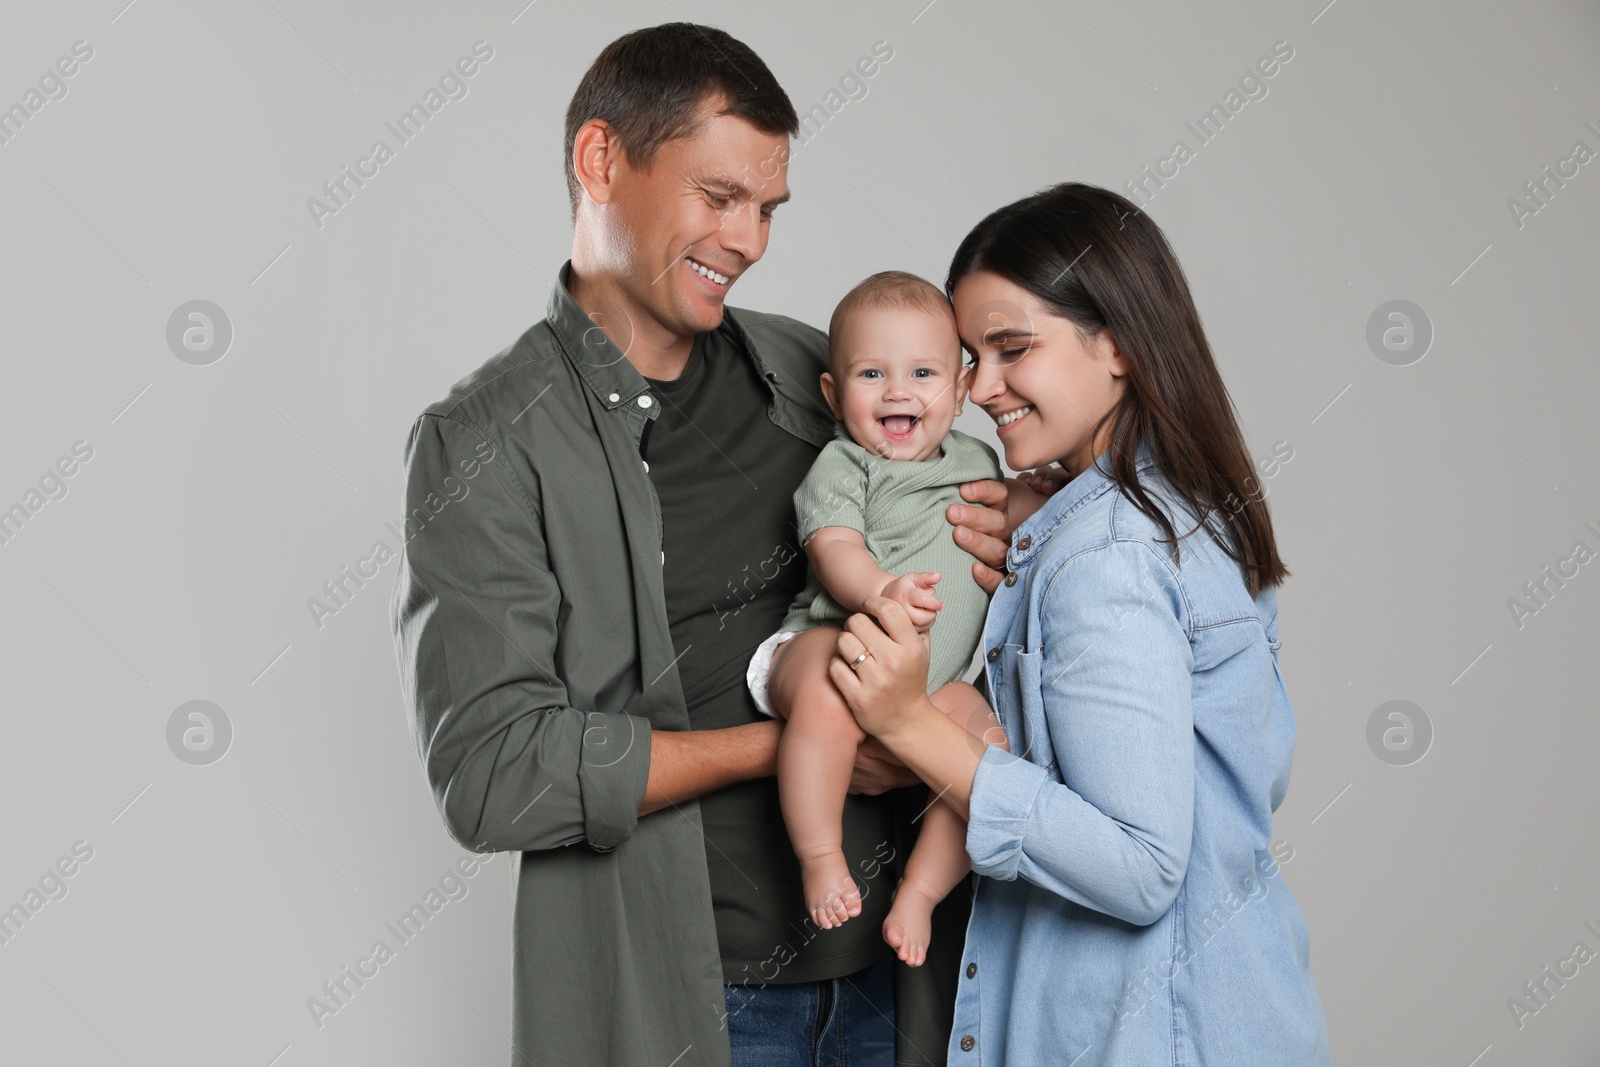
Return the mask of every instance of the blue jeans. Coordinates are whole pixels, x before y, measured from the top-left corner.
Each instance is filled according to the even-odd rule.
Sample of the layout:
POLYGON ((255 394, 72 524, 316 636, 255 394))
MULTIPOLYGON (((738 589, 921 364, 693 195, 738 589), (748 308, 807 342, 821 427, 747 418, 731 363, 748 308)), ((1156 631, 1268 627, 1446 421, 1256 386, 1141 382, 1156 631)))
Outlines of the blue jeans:
POLYGON ((894 957, 890 956, 856 973, 834 979, 778 985, 725 985, 733 1067, 895 1067, 894 990, 894 957))

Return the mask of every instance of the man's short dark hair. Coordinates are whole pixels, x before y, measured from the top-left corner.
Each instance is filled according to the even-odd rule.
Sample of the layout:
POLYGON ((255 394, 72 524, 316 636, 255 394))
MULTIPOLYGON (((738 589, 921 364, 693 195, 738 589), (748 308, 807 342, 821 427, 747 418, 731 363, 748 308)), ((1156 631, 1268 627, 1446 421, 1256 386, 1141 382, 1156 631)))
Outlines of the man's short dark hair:
POLYGON ((763 133, 797 135, 799 124, 793 105, 763 61, 746 45, 717 28, 682 22, 633 31, 608 44, 586 72, 568 107, 565 126, 565 172, 574 217, 582 192, 572 161, 577 131, 592 118, 606 121, 612 128, 631 164, 647 170, 663 143, 695 133, 701 103, 716 95, 724 102, 720 113, 744 119, 763 133))

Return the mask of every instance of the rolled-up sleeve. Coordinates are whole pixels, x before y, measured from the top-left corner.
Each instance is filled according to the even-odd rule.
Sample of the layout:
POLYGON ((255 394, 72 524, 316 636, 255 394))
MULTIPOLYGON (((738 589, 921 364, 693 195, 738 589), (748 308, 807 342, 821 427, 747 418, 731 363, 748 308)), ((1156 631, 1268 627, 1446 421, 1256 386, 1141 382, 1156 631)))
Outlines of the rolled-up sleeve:
POLYGON ((971 791, 967 844, 975 872, 1001 880, 1023 879, 1081 905, 1137 925, 1153 923, 1169 909, 1185 876, 1192 833, 1194 796, 1193 653, 1187 632, 1185 600, 1172 567, 1143 541, 1116 541, 1072 556, 1044 581, 1040 605, 1042 648, 1014 654, 1018 699, 1046 723, 1062 781, 1027 758, 991 746, 980 760, 971 791))
POLYGON ((452 838, 466 848, 489 851, 550 849, 585 840, 599 849, 613 848, 632 834, 648 776, 651 730, 648 719, 624 713, 573 708, 555 666, 562 591, 551 568, 534 497, 498 445, 478 429, 452 417, 427 413, 416 421, 406 450, 406 538, 389 613, 415 742, 437 805, 452 838))

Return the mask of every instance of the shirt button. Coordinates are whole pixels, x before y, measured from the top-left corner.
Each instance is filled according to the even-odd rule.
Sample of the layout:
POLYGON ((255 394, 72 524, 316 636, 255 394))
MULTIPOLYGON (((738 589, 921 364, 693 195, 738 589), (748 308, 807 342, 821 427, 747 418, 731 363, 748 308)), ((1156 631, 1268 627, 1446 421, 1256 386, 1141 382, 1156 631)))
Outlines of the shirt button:
POLYGON ((975 977, 978 969, 977 964, 974 962, 969 964, 966 970, 966 975, 970 978, 975 977))
POLYGON ((614 392, 609 395, 608 400, 613 403, 617 402, 620 398, 620 394, 614 392))
POLYGON ((652 405, 653 401, 652 397, 648 395, 641 395, 638 399, 638 405, 642 408, 648 408, 652 405))
POLYGON ((987 655, 988 661, 993 662, 998 659, 998 658, 1002 650, 997 646, 989 651, 987 655))
POLYGON ((1027 536, 1025 535, 1017 541, 1016 548, 1020 551, 1026 551, 1031 545, 1031 536, 1027 536))
POLYGON ((1018 579, 1016 572, 1009 572, 1004 579, 1004 584, 1007 586, 1014 586, 1018 579))
POLYGON ((970 1035, 966 1035, 962 1037, 960 1044, 961 1051, 971 1051, 975 1045, 975 1039, 970 1035))

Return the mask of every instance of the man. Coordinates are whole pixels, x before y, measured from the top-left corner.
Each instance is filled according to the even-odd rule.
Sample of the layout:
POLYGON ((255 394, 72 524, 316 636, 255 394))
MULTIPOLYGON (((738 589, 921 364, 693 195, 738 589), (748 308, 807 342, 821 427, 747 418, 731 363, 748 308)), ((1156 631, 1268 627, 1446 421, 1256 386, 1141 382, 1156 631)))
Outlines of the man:
MULTIPOLYGON (((797 115, 764 63, 744 45, 717 29, 676 23, 631 33, 608 46, 584 77, 566 114, 566 165, 574 219, 573 253, 554 285, 545 318, 420 415, 408 441, 406 507, 424 526, 407 544, 390 613, 419 753, 450 836, 469 849, 515 852, 513 1062, 585 1067, 689 1067, 810 1062, 817 1046, 865 1063, 943 1064, 969 894, 951 894, 934 954, 919 972, 899 965, 879 932, 927 789, 871 742, 861 751, 845 816, 845 845, 864 895, 862 914, 827 932, 809 923, 772 776, 781 724, 755 711, 743 679, 750 652, 775 627, 807 573, 794 536, 792 494, 833 428, 817 379, 826 366, 826 337, 795 320, 725 307, 726 290, 764 254, 773 211, 789 197, 785 169, 797 115)), ((952 507, 958 542, 998 566, 1011 526, 1001 509, 952 507)), ((966 495, 982 505, 1005 505, 1007 486, 987 481, 966 495)), ((973 572, 991 590, 999 575, 980 563, 973 572)))

